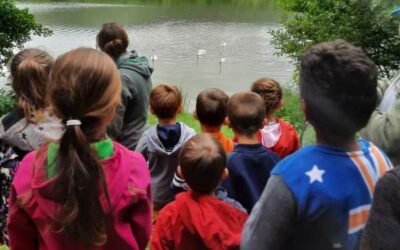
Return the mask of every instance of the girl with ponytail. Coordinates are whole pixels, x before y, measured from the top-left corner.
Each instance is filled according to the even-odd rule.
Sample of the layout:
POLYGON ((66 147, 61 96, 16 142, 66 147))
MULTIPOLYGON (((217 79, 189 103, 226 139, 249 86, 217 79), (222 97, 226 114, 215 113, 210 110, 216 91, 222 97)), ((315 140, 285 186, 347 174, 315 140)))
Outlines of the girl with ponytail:
POLYGON ((15 55, 10 64, 11 79, 12 79, 11 85, 14 91, 16 98, 16 107, 9 113, 0 118, 0 166, 1 170, 0 179, 0 189, 1 193, 0 206, 0 228, 1 232, 0 243, 7 244, 8 240, 6 225, 8 210, 8 204, 9 190, 18 165, 26 153, 37 149, 42 145, 49 141, 59 139, 63 131, 63 127, 59 119, 49 113, 46 97, 49 73, 53 64, 53 59, 47 52, 37 49, 25 49, 15 55))
POLYGON ((80 48, 71 51, 59 57, 56 61, 51 72, 49 81, 48 100, 53 111, 65 124, 65 132, 58 142, 45 145, 37 151, 29 154, 25 157, 14 180, 10 199, 11 209, 8 225, 11 249, 72 249, 76 250, 83 249, 145 249, 149 238, 151 226, 151 198, 150 175, 145 161, 141 155, 133 152, 107 138, 105 130, 114 117, 116 108, 120 101, 120 78, 114 62, 105 54, 92 49, 80 48))

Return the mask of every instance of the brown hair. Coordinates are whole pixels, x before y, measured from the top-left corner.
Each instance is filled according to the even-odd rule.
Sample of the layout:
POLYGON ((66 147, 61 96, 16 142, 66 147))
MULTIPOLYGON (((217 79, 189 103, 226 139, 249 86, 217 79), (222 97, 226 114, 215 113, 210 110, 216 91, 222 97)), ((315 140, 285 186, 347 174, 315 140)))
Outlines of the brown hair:
POLYGON ((306 109, 306 118, 312 124, 320 138, 332 145, 339 145, 350 139, 362 128, 366 126, 372 113, 375 109, 377 102, 377 91, 376 91, 378 75, 376 65, 372 62, 361 48, 358 48, 343 40, 337 40, 332 42, 317 44, 310 48, 305 54, 301 62, 300 75, 300 94, 305 103, 306 109))
POLYGON ((100 191, 99 186, 109 200, 103 169, 95 151, 91 148, 90 143, 100 140, 105 134, 107 124, 111 119, 120 100, 120 91, 121 87, 119 74, 115 64, 110 57, 103 53, 90 48, 80 48, 71 51, 59 57, 56 61, 50 75, 48 98, 54 113, 65 122, 72 119, 80 120, 82 124, 78 126, 66 126, 65 132, 60 141, 56 159, 58 170, 56 186, 55 190, 60 190, 57 194, 57 199, 61 201, 62 208, 57 217, 57 226, 61 232, 65 232, 69 236, 82 241, 90 245, 102 245, 107 241, 106 218, 99 199, 100 191))
POLYGON ((127 33, 121 25, 111 22, 113 23, 107 23, 103 24, 102 28, 97 35, 97 44, 99 48, 110 56, 116 61, 122 54, 126 53, 129 43, 129 41, 127 33))
POLYGON ((201 194, 209 194, 215 189, 220 181, 226 165, 226 154, 221 144, 215 139, 208 134, 203 133, 193 137, 184 144, 180 156, 180 163, 183 177, 191 189, 195 192, 201 194))
POLYGON ((229 99, 227 109, 228 117, 230 121, 231 126, 235 132, 241 135, 251 136, 255 135, 262 126, 266 115, 264 102, 260 96, 254 93, 250 92, 242 92, 234 95, 229 99))
POLYGON ((253 83, 251 87, 251 91, 261 96, 264 101, 266 110, 266 115, 268 116, 273 114, 278 108, 282 99, 282 90, 278 82, 272 79, 266 78, 261 78, 253 83))
POLYGON ((12 87, 16 95, 17 107, 22 110, 23 113, 28 122, 36 124, 41 118, 43 111, 47 106, 46 98, 49 74, 54 61, 52 57, 46 51, 32 48, 23 50, 14 56, 11 62, 10 68, 12 79, 12 87))
POLYGON ((179 108, 182 104, 182 96, 180 90, 175 85, 171 84, 161 84, 157 86, 150 92, 149 101, 152 112, 160 119, 169 119, 175 117, 177 113, 179 108))
POLYGON ((222 125, 226 117, 226 108, 229 97, 226 93, 218 89, 213 88, 202 91, 197 97, 196 104, 196 114, 200 122, 200 123, 212 126, 218 126, 222 125))

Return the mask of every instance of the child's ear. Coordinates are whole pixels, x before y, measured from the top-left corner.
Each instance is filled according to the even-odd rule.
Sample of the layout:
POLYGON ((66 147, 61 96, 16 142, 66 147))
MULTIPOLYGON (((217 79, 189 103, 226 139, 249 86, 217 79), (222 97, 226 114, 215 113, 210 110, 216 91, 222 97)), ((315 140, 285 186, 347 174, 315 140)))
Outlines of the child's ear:
POLYGON ((228 178, 229 174, 229 170, 226 168, 225 168, 222 175, 221 180, 222 181, 226 180, 228 178))
POLYGON ((226 117, 224 122, 226 126, 227 126, 231 128, 232 128, 230 119, 227 117, 226 117))
POLYGON ((183 111, 183 106, 181 105, 178 107, 177 114, 181 114, 183 111))
POLYGON ((229 170, 226 168, 225 168, 222 175, 221 179, 222 181, 227 179, 229 175, 229 170))
POLYGON ((229 126, 230 123, 228 117, 225 117, 223 124, 225 126, 229 126))
POLYGON ((197 114, 196 109, 194 112, 193 110, 193 115, 194 119, 198 121, 199 120, 197 114))
POLYGON ((267 125, 268 125, 268 119, 266 118, 264 118, 261 128, 262 128, 267 125))
POLYGON ((182 171, 180 166, 178 166, 177 171, 177 175, 178 173, 179 177, 183 178, 182 171))
POLYGON ((153 114, 154 116, 155 113, 153 109, 152 108, 151 106, 149 109, 151 114, 153 114))
POLYGON ((284 99, 282 98, 279 103, 278 108, 279 109, 283 108, 284 106, 284 99))
POLYGON ((300 105, 302 113, 303 113, 305 120, 307 120, 307 107, 306 103, 304 99, 301 99, 301 105, 300 105))

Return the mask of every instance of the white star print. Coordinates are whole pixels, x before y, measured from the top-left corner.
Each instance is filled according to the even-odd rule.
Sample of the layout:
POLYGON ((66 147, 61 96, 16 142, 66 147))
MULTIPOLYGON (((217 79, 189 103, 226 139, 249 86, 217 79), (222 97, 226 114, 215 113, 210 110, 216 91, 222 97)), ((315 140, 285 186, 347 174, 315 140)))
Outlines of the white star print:
POLYGON ((320 170, 315 164, 311 170, 305 173, 310 179, 310 184, 311 184, 316 181, 323 183, 323 179, 322 177, 325 172, 325 170, 320 170))

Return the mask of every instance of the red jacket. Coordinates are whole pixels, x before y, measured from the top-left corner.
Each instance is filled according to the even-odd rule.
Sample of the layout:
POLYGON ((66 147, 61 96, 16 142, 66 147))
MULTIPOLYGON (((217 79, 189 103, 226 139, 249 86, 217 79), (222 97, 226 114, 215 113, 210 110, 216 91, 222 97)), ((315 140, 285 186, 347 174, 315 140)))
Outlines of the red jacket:
POLYGON ((297 151, 300 147, 300 143, 297 132, 296 131, 294 127, 290 124, 281 119, 279 119, 279 123, 281 128, 281 135, 278 141, 270 150, 275 153, 279 155, 281 159, 285 158, 287 156, 292 154, 297 151))
POLYGON ((175 201, 167 205, 160 213, 152 235, 151 248, 153 250, 169 249, 180 250, 202 250, 207 249, 218 250, 239 249, 242 229, 248 215, 244 213, 232 206, 211 196, 196 196, 191 190, 183 193, 178 194, 175 201))
MULTIPOLYGON (((297 151, 300 147, 300 140, 299 140, 297 132, 293 126, 287 122, 281 119, 279 119, 279 123, 281 131, 281 135, 279 139, 273 147, 269 148, 264 145, 266 148, 275 153, 282 159, 292 154, 297 151)), ((263 140, 263 136, 260 129, 260 131, 258 135, 258 139, 262 144, 263 140)), ((237 137, 234 137, 233 140, 236 144, 238 142, 237 137)))

